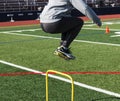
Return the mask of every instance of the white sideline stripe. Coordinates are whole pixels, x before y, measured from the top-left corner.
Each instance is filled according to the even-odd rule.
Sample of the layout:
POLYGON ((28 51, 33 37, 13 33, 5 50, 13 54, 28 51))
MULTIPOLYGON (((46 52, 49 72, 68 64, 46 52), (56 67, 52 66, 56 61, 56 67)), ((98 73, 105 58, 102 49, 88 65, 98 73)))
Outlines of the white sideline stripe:
POLYGON ((104 45, 113 46, 118 46, 119 48, 120 44, 116 44, 108 43, 96 42, 83 40, 74 40, 77 42, 89 43, 96 44, 104 45))
POLYGON ((4 32, 4 34, 16 35, 21 36, 26 36, 37 37, 41 38, 54 39, 61 39, 59 38, 52 37, 44 36, 35 35, 25 34, 21 34, 9 32, 4 32))
MULTIPOLYGON (((74 81, 74 84, 78 86, 92 90, 103 93, 109 95, 114 96, 120 98, 120 94, 118 93, 113 92, 103 89, 91 86, 78 82, 74 81)), ((43 72, 32 69, 18 65, 11 63, 1 60, 0 59, 0 63, 4 64, 17 68, 31 72, 38 73, 43 73, 43 72)), ((71 83, 71 81, 62 77, 57 76, 49 74, 48 76, 52 78, 60 80, 66 82, 71 83)), ((41 75, 45 75, 47 74, 43 74, 41 75)))
POLYGON ((120 36, 120 32, 115 32, 116 35, 112 35, 109 37, 119 37, 120 36))
MULTIPOLYGON (((22 34, 14 33, 4 32, 4 34, 16 35, 25 36, 37 37, 42 38, 55 39, 59 39, 61 38, 50 37, 46 36, 32 35, 26 34, 22 34)), ((89 43, 96 44, 105 45, 114 46, 118 46, 119 48, 120 44, 115 44, 109 43, 95 42, 91 41, 79 40, 73 40, 77 42, 89 43)))
POLYGON ((120 35, 111 35, 113 36, 109 36, 112 37, 120 37, 120 35))
MULTIPOLYGON (((37 28, 35 29, 30 29, 18 30, 8 31, 4 31, 0 33, 2 33, 15 32, 30 31, 43 30, 41 28, 37 28)), ((82 29, 97 30, 106 30, 106 28, 89 28, 83 27, 82 29)), ((120 29, 109 29, 112 31, 120 31, 120 29)), ((85 24, 84 26, 86 26, 85 24)))
POLYGON ((32 31, 41 30, 41 28, 38 28, 34 29, 30 29, 18 30, 7 31, 3 31, 2 33, 15 32, 19 32, 28 31, 32 31))
POLYGON ((115 32, 115 34, 120 34, 120 32, 115 32))
MULTIPOLYGON (((103 31, 107 29, 105 28, 81 28, 83 29, 96 30, 103 30, 103 31)), ((110 31, 120 31, 120 29, 110 29, 110 31)))

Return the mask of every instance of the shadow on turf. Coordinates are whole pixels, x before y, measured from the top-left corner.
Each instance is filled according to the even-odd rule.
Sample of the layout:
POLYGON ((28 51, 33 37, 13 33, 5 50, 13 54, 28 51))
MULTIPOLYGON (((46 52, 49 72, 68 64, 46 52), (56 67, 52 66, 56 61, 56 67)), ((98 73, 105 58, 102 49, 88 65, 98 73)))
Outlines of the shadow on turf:
POLYGON ((102 101, 105 100, 103 101, 115 100, 115 101, 118 100, 120 101, 120 98, 114 97, 104 97, 106 98, 101 98, 90 100, 93 101, 102 101))

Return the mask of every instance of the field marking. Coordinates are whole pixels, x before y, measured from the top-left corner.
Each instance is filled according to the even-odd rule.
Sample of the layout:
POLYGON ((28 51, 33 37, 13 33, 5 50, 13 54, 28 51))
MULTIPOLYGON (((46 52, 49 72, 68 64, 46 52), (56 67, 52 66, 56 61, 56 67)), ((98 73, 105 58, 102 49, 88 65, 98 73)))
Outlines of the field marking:
MULTIPOLYGON (((19 30, 7 31, 3 31, 0 33, 6 33, 13 32, 17 32, 30 31, 43 30, 40 28, 37 28, 33 29, 29 29, 19 30)), ((105 31, 107 29, 105 28, 91 28, 83 27, 82 29, 97 30, 101 30, 105 31)), ((120 31, 120 29, 109 29, 112 31, 120 31)))
MULTIPOLYGON (((92 72, 93 71, 89 72, 80 72, 76 71, 73 71, 69 72, 60 72, 62 73, 74 75, 104 75, 102 74, 107 75, 120 75, 120 74, 119 70, 118 72, 109 72, 111 71, 107 72, 94 71, 92 72)), ((45 74, 46 72, 39 73, 27 72, 10 72, 8 73, 0 73, 0 76, 17 76, 28 75, 32 75, 37 74, 35 75, 40 74, 45 74)), ((57 73, 49 72, 49 74, 55 74, 57 73)))
POLYGON ((28 29, 18 30, 6 31, 2 31, 2 33, 8 33, 11 32, 9 33, 14 32, 20 32, 27 31, 31 31, 42 30, 41 28, 36 28, 34 29, 28 29))
MULTIPOLYGON (((107 29, 105 28, 81 28, 84 29, 95 30, 99 30, 104 31, 107 29)), ((110 29, 110 31, 120 31, 120 29, 110 29)))
POLYGON ((120 32, 116 32, 114 33, 120 35, 120 32))
MULTIPOLYGON (((103 89, 95 87, 85 84, 75 81, 74 80, 74 84, 81 87, 86 88, 90 90, 92 90, 102 93, 112 96, 114 96, 120 98, 120 94, 118 93, 113 92, 103 89)), ((18 65, 8 62, 1 60, 0 59, 0 63, 11 66, 17 68, 31 72, 38 73, 43 73, 43 72, 36 70, 32 69, 22 66, 18 65)), ((66 82, 70 83, 72 82, 68 79, 66 79, 62 77, 50 74, 48 76, 52 78, 60 80, 66 82)), ((45 76, 47 74, 40 74, 45 76)))
MULTIPOLYGON (((35 35, 25 34, 21 34, 9 32, 4 32, 4 34, 16 35, 23 36, 37 37, 41 38, 52 39, 61 39, 59 38, 53 37, 43 36, 35 35)), ((120 44, 114 44, 110 43, 96 42, 83 40, 75 40, 73 41, 86 43, 95 44, 105 45, 112 46, 116 46, 120 47, 120 44)))
POLYGON ((116 35, 112 35, 109 37, 120 37, 120 32, 115 32, 116 35))
MULTIPOLYGON (((120 24, 120 22, 115 22, 113 21, 109 22, 111 21, 107 22, 103 22, 102 25, 111 25, 116 24, 120 24)), ((86 24, 83 26, 95 26, 97 25, 91 22, 89 23, 91 24, 86 24)))
MULTIPOLYGON (((17 33, 25 31, 30 31, 43 30, 41 28, 38 28, 34 29, 29 29, 19 30, 7 31, 0 32, 3 33, 7 34, 12 33, 10 34, 14 33, 19 32, 17 33)), ((105 28, 87 28, 83 27, 82 29, 93 30, 98 30, 105 31, 107 29, 105 28)), ((120 29, 110 29, 110 31, 118 31, 119 33, 120 29)), ((112 35, 109 37, 119 37, 120 35, 112 35)), ((90 26, 92 25, 87 25, 90 26)), ((84 26, 86 26, 85 24, 84 26)))

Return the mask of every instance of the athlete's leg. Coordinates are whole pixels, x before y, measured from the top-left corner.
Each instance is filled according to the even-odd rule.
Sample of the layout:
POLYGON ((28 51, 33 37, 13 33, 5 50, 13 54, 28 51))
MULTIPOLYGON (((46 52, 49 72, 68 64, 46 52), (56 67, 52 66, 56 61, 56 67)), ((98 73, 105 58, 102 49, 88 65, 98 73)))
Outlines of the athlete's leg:
POLYGON ((56 51, 55 50, 55 54, 60 56, 61 57, 65 58, 66 59, 72 59, 76 58, 72 55, 70 49, 69 51, 69 47, 72 42, 76 37, 80 31, 83 25, 83 20, 79 18, 71 17, 65 17, 60 20, 60 21, 53 23, 42 24, 42 26, 41 26, 44 31, 46 32, 53 33, 53 34, 56 33, 62 33, 61 36, 61 41, 60 43, 61 47, 58 47, 56 51))
POLYGON ((61 39, 63 46, 68 47, 69 47, 71 43, 76 37, 80 31, 83 25, 83 20, 79 18, 71 17, 73 18, 65 18, 63 19, 64 25, 66 25, 65 29, 66 27, 66 32, 63 32, 61 36, 61 39))

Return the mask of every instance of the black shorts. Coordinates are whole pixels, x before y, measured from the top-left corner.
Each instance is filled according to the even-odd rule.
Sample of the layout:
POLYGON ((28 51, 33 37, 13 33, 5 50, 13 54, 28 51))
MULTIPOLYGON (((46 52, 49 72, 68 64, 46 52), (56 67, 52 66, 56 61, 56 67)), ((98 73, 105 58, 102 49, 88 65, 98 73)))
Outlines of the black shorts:
POLYGON ((53 33, 51 34, 60 33, 70 32, 70 30, 75 30, 73 29, 77 27, 81 28, 83 25, 83 20, 81 18, 73 17, 63 17, 62 19, 56 22, 52 23, 41 23, 41 27, 43 30, 44 31, 48 33, 53 33))

